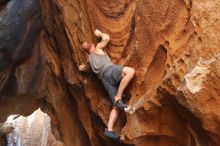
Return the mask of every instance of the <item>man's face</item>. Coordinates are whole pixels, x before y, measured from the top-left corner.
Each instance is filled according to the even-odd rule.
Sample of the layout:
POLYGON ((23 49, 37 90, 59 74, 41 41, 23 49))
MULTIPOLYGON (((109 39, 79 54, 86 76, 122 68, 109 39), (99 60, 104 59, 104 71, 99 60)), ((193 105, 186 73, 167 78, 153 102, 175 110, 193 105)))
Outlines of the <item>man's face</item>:
POLYGON ((88 53, 90 54, 93 50, 92 49, 92 44, 87 42, 84 42, 82 45, 83 50, 84 50, 88 53))

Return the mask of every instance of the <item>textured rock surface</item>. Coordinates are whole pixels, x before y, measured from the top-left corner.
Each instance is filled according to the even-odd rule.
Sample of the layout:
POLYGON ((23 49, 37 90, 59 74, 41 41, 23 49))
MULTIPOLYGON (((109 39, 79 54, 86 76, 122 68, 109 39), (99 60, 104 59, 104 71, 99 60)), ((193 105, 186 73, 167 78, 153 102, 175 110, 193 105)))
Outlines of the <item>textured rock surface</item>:
POLYGON ((4 124, 10 126, 15 127, 15 128, 12 133, 8 134, 7 137, 7 145, 10 146, 58 146, 63 146, 63 144, 55 139, 51 133, 50 120, 49 116, 41 111, 40 108, 30 115, 31 116, 26 117, 14 115, 9 116, 7 120, 4 124))
POLYGON ((7 145, 7 135, 11 133, 12 131, 13 133, 14 128, 11 126, 4 126, 4 124, 2 123, 0 123, 0 146, 4 146, 7 145))
POLYGON ((219 25, 220 5, 218 0, 207 1, 203 0, 181 0, 177 1, 163 0, 114 0, 110 1, 104 0, 84 0, 80 1, 74 0, 55 0, 51 1, 43 0, 39 1, 35 0, 24 1, 12 0, 1 4, 0 10, 0 48, 1 52, 0 73, 1 84, 0 89, 0 121, 3 122, 9 114, 16 114, 29 115, 39 107, 50 115, 52 122, 52 131, 56 138, 63 141, 68 146, 132 145, 141 146, 147 145, 154 146, 179 146, 220 146, 220 116, 219 83, 220 77, 219 62, 220 32, 219 25), (86 61, 86 55, 82 51, 80 46, 84 40, 97 42, 92 32, 97 28, 111 35, 111 40, 107 49, 114 63, 118 63, 136 68, 136 75, 126 92, 131 98, 128 103, 135 111, 132 115, 121 113, 115 128, 119 133, 121 129, 121 143, 116 143, 106 138, 102 134, 109 115, 110 105, 106 92, 100 82, 93 73, 82 73, 78 71, 77 66, 86 61))

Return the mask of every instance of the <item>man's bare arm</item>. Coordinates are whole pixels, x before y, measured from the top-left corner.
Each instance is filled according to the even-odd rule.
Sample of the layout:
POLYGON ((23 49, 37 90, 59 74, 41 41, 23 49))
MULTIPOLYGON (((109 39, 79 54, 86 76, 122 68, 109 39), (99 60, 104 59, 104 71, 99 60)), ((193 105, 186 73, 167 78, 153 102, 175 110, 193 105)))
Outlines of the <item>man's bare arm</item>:
POLYGON ((105 46, 106 48, 106 46, 110 40, 110 36, 108 34, 100 32, 98 29, 96 29, 95 34, 96 36, 102 38, 102 41, 101 42, 97 44, 96 49, 103 49, 105 46))

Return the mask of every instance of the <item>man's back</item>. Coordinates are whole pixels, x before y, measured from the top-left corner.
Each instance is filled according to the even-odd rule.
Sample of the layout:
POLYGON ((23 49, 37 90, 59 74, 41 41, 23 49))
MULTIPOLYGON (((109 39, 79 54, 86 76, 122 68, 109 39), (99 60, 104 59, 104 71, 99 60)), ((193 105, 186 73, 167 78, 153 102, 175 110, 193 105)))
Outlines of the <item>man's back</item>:
POLYGON ((110 58, 106 53, 102 55, 103 54, 97 54, 94 52, 90 54, 88 58, 89 60, 90 65, 93 71, 97 74, 100 79, 101 77, 102 76, 104 71, 109 67, 113 65, 113 64, 110 59, 110 58))

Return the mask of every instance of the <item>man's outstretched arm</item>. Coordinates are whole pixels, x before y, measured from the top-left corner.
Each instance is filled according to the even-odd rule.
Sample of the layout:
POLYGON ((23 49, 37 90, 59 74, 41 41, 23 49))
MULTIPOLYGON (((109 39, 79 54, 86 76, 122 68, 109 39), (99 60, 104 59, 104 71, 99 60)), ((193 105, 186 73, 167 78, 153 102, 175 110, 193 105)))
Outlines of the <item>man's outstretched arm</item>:
POLYGON ((95 31, 95 35, 100 38, 102 38, 102 41, 101 42, 97 44, 96 49, 103 49, 105 46, 106 48, 106 46, 110 40, 110 36, 108 34, 104 33, 103 33, 97 29, 95 31))

